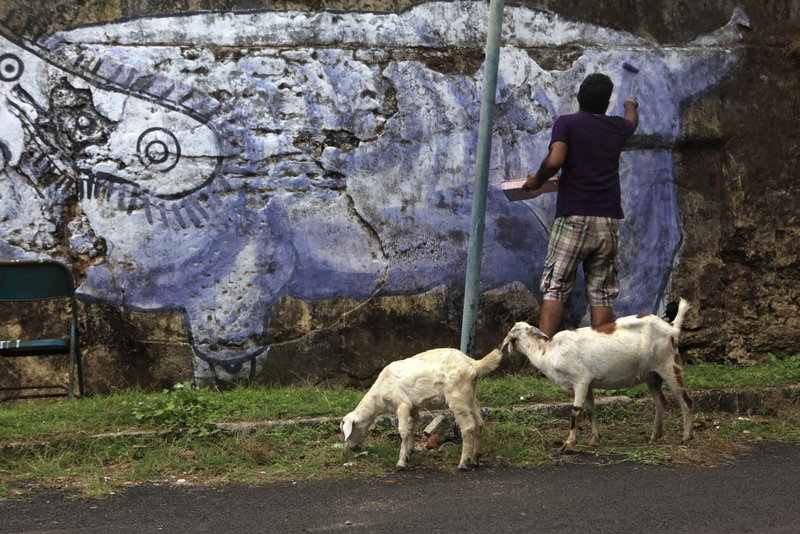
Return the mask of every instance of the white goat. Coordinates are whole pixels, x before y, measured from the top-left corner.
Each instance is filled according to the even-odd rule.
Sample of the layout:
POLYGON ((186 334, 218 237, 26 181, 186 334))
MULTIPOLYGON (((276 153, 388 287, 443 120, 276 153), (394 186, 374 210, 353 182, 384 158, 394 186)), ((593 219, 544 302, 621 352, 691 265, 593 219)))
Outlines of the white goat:
POLYGON ((488 374, 495 370, 501 362, 503 353, 497 348, 480 360, 474 360, 457 349, 442 348, 430 350, 409 358, 390 363, 381 372, 373 385, 355 409, 344 417, 340 425, 346 444, 350 449, 357 450, 362 446, 371 426, 380 415, 393 412, 397 415, 401 444, 397 469, 404 469, 413 449, 414 430, 418 422, 420 408, 450 408, 460 429, 463 443, 461 456, 458 468, 462 470, 478 465, 483 443, 483 422, 475 393, 477 378, 488 374))
POLYGON ((570 433, 561 450, 574 447, 582 409, 586 406, 591 417, 592 429, 591 445, 597 445, 601 439, 592 388, 622 388, 647 383, 655 404, 655 422, 650 444, 662 436, 662 419, 666 401, 661 389, 662 381, 666 382, 680 404, 683 415, 683 443, 691 439, 692 415, 692 401, 684 387, 678 341, 681 325, 689 306, 688 302, 681 298, 676 318, 671 324, 651 314, 624 317, 598 327, 588 327, 558 332, 551 339, 538 329, 523 322, 515 323, 502 344, 502 350, 525 355, 533 365, 565 391, 574 393, 570 433))

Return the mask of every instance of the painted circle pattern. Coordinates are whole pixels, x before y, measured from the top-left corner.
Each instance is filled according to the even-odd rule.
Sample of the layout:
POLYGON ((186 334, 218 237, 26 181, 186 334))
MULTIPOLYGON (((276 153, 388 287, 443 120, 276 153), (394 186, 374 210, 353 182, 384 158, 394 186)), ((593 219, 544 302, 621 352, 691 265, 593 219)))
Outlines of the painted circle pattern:
POLYGON ((180 159, 181 153, 180 145, 175 135, 170 131, 164 128, 154 127, 146 130, 138 137, 136 149, 140 162, 149 169, 161 172, 167 172, 174 168, 180 159))
POLYGON ((13 54, 8 53, 6 54, 0 55, 0 81, 7 82, 13 82, 20 78, 24 70, 24 65, 20 58, 13 54))

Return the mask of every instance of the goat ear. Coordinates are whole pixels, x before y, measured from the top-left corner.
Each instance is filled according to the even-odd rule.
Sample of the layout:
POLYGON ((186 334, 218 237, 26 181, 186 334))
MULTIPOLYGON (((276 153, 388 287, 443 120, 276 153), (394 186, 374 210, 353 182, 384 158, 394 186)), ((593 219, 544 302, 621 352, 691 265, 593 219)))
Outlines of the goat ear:
POLYGON ((352 432, 352 428, 353 424, 352 420, 350 418, 346 418, 341 422, 340 427, 342 432, 345 440, 347 440, 352 432))
POLYGON ((532 337, 537 337, 545 340, 549 340, 551 338, 550 337, 540 330, 538 328, 531 326, 528 332, 531 336, 532 337))

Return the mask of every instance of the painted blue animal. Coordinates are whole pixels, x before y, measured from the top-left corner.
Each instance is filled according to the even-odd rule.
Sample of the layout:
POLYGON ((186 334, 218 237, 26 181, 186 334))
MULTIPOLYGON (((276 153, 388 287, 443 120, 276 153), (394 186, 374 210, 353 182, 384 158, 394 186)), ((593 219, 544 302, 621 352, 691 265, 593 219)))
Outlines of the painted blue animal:
MULTIPOLYGON (((377 295, 408 295, 462 284, 471 207, 482 69, 463 73, 429 60, 483 47, 487 5, 482 1, 423 3, 400 13, 269 11, 144 18, 72 29, 32 42, 21 40, 0 25, 0 229, 0 254, 6 258, 58 255, 65 227, 71 253, 96 258, 79 292, 135 310, 183 310, 189 326, 198 377, 254 375, 269 348, 268 319, 283 295, 305 300, 352 299, 355 306, 377 295)), ((641 111, 639 130, 622 159, 624 249, 620 267, 623 292, 615 307, 621 313, 660 309, 682 238, 674 181, 673 149, 682 133, 682 110, 686 103, 719 85, 742 64, 743 52, 735 46, 746 15, 737 9, 728 25, 684 45, 666 47, 633 35, 521 6, 505 9, 482 276, 484 290, 522 281, 536 295, 554 196, 510 204, 499 191, 499 182, 534 169, 547 145, 550 126, 558 114, 574 111, 576 86, 588 71, 607 71, 618 85, 609 112, 618 113, 630 90, 636 91, 641 111), (534 60, 528 49, 566 47, 578 49, 572 61, 548 70, 534 60), (623 62, 636 64, 638 75, 622 69, 623 62)), ((571 314, 580 318, 587 305, 578 297, 571 314)))

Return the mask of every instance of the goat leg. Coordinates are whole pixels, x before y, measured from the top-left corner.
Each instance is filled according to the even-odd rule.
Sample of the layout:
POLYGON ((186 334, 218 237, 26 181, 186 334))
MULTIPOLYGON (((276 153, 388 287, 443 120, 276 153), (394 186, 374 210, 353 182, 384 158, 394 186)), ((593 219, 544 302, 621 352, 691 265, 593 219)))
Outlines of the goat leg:
POLYGON ((479 418, 479 425, 476 431, 475 436, 475 444, 472 457, 474 465, 477 467, 480 463, 480 458, 482 454, 483 450, 483 420, 479 418))
POLYGON ((692 439, 692 413, 693 401, 685 389, 679 392, 675 391, 677 396, 679 393, 679 403, 681 407, 683 417, 684 429, 682 439, 682 443, 685 444, 692 439))
POLYGON ((577 434, 583 408, 587 404, 587 399, 590 393, 590 383, 577 383, 574 388, 574 400, 571 415, 571 429, 566 443, 562 446, 562 450, 566 448, 571 449, 577 444, 577 434))
POLYGON ((476 433, 478 429, 476 422, 469 411, 458 409, 454 409, 454 415, 462 436, 462 448, 460 460, 458 466, 458 470, 466 470, 477 465, 475 460, 476 448, 476 433))
POLYGON ((661 388, 662 380, 660 376, 658 376, 651 382, 647 383, 650 393, 653 399, 655 414, 655 418, 653 430, 649 443, 654 444, 662 436, 663 424, 663 419, 664 409, 666 405, 666 401, 661 388))
POLYGON ((599 445, 601 439, 597 409, 594 401, 592 389, 589 389, 587 393, 586 404, 587 412, 588 410, 590 416, 592 429, 592 436, 590 440, 590 446, 595 446, 599 445))
POLYGON ((582 408, 578 406, 573 406, 571 413, 571 429, 567 440, 562 446, 560 450, 562 451, 566 449, 573 449, 577 442, 577 434, 582 412, 582 408))
POLYGON ((675 396, 680 406, 682 411, 684 427, 682 438, 682 443, 686 443, 692 438, 692 411, 693 403, 691 398, 685 388, 682 370, 680 366, 680 357, 676 350, 674 359, 675 363, 672 367, 671 372, 664 372, 662 376, 675 396))
POLYGON ((398 423, 398 428, 401 440, 400 452, 398 462, 396 466, 397 470, 404 470, 410 458, 411 453, 413 449, 413 443, 415 420, 412 414, 412 410, 406 406, 400 406, 397 411, 398 423))

